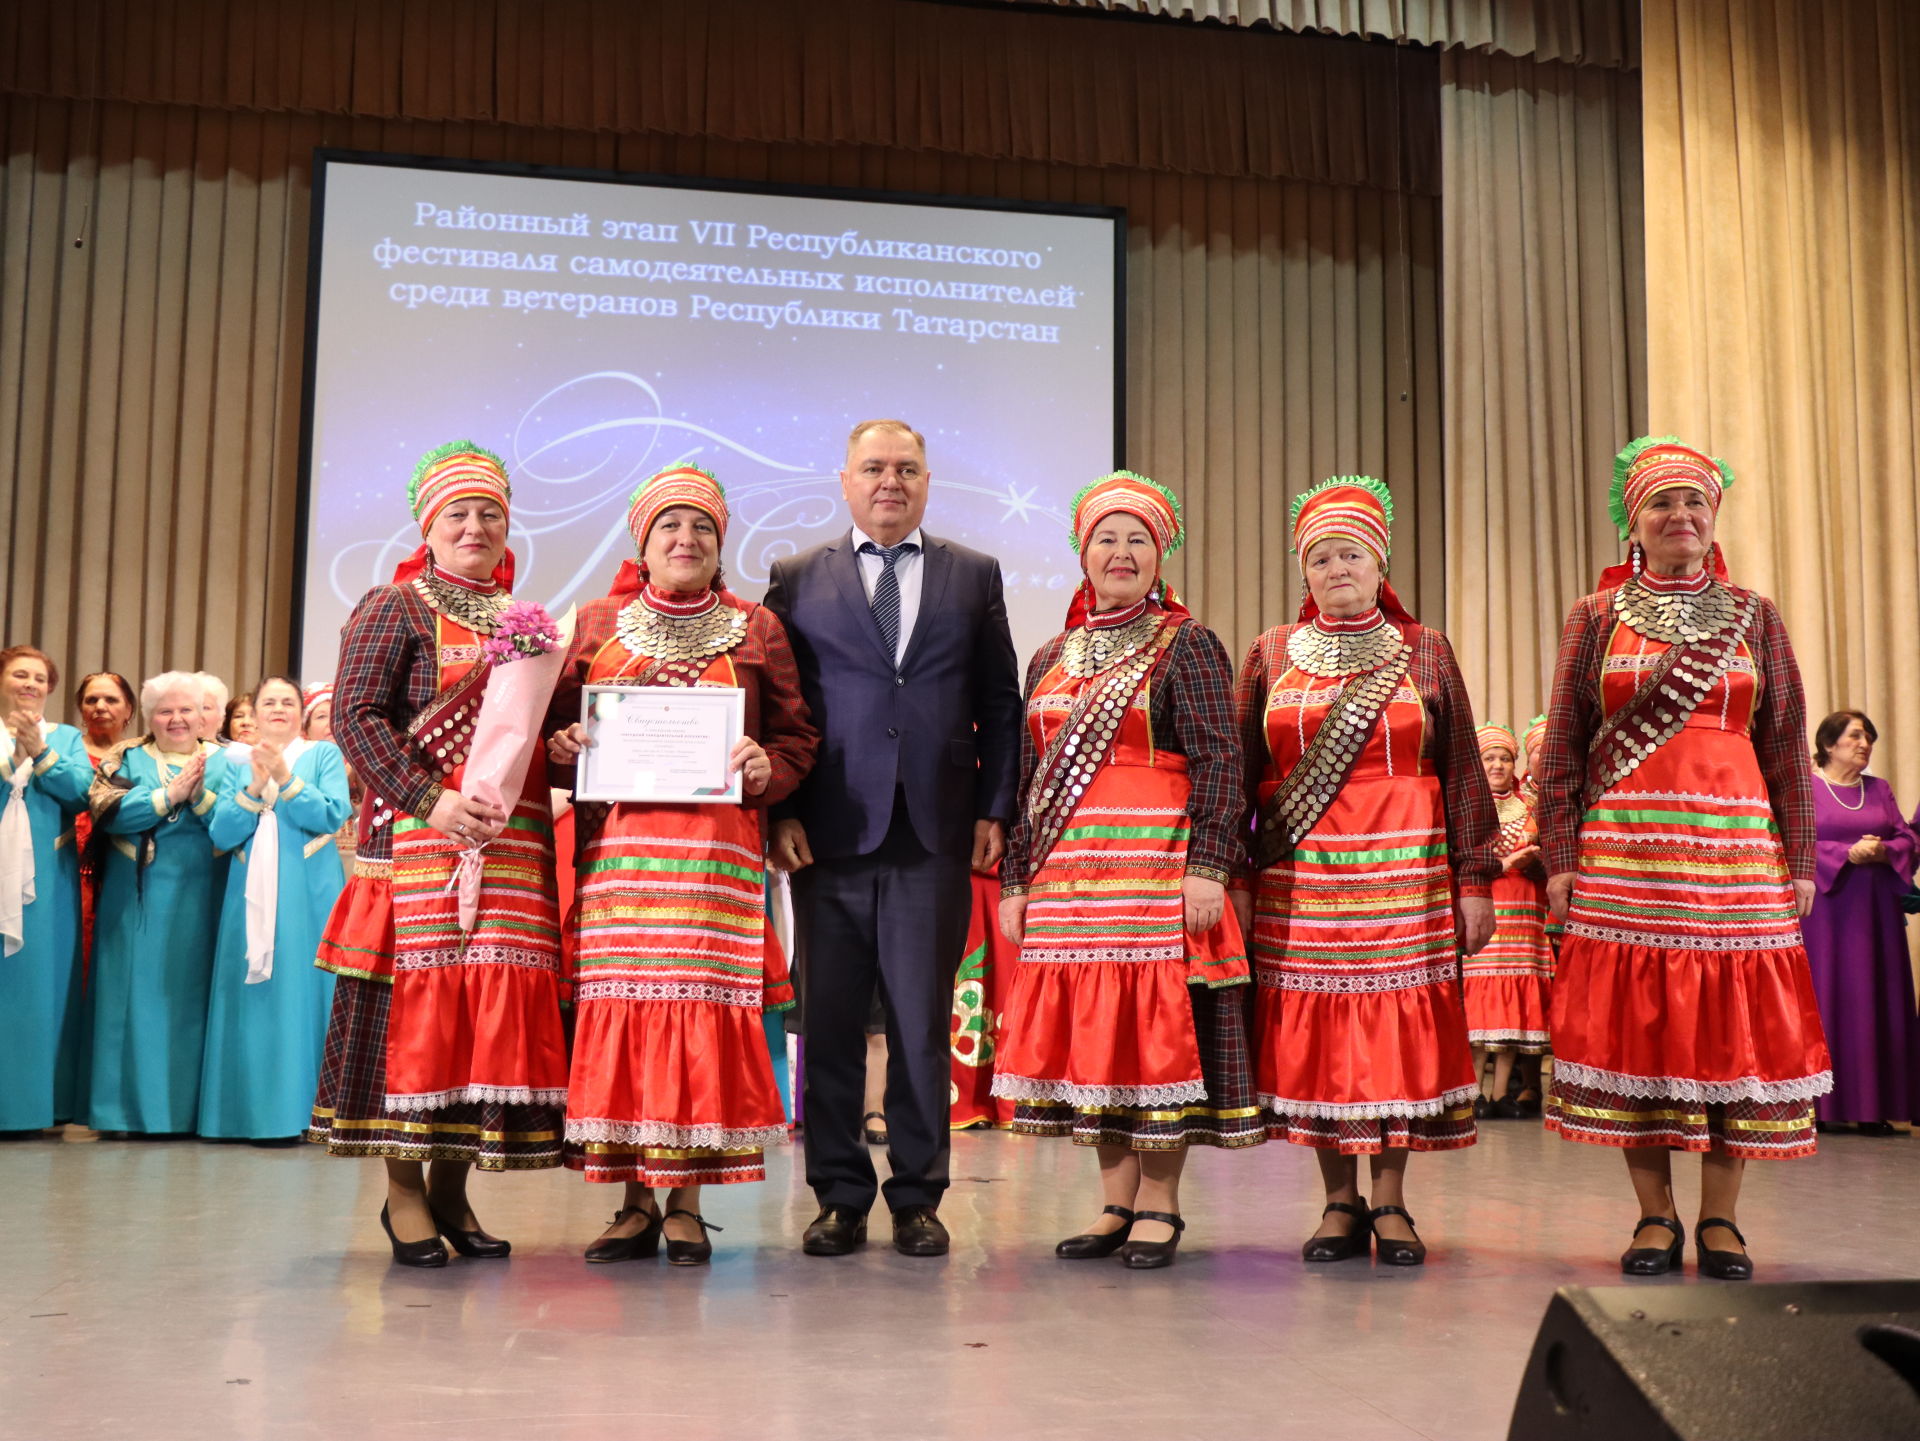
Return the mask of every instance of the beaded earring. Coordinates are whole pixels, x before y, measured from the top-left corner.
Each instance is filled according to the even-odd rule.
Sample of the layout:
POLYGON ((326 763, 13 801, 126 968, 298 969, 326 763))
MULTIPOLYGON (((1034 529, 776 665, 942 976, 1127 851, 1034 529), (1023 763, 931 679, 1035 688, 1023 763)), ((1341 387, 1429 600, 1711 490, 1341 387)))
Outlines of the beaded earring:
POLYGON ((1634 578, 1638 579, 1642 573, 1643 559, 1642 547, 1635 540, 1630 547, 1631 571, 1634 578))

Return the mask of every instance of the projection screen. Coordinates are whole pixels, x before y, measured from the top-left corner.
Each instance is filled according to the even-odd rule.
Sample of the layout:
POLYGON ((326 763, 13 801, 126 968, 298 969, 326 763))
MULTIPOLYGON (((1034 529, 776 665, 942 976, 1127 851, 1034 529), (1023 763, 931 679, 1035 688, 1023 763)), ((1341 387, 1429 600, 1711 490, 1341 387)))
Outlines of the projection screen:
POLYGON ((847 531, 838 475, 848 428, 861 419, 897 416, 925 433, 933 484, 925 528, 1001 558, 1017 648, 1023 657, 1059 627, 1079 571, 1067 535, 1070 496, 1120 461, 1123 212, 751 187, 321 151, 315 177, 295 661, 309 680, 332 675, 341 627, 355 601, 419 543, 404 495, 415 459, 443 441, 470 438, 506 459, 514 487, 510 543, 517 556, 516 592, 556 611, 603 594, 632 547, 624 522, 630 491, 662 466, 688 460, 719 476, 733 512, 722 561, 730 589, 757 599, 774 560, 847 531))

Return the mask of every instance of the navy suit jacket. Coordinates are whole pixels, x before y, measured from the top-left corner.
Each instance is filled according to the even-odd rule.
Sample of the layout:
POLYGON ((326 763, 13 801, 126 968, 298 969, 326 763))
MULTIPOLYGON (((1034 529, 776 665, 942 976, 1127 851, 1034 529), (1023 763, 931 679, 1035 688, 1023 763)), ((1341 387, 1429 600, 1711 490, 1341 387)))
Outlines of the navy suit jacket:
POLYGON ((922 845, 936 856, 969 857, 977 819, 1012 819, 1018 782, 1022 701, 997 560, 923 531, 921 600, 914 628, 897 668, 873 618, 849 534, 773 565, 764 602, 785 625, 799 666, 803 693, 823 738, 814 767, 798 790, 772 814, 801 820, 815 858, 840 860, 878 850, 888 830, 897 786, 904 788, 909 818, 922 845))

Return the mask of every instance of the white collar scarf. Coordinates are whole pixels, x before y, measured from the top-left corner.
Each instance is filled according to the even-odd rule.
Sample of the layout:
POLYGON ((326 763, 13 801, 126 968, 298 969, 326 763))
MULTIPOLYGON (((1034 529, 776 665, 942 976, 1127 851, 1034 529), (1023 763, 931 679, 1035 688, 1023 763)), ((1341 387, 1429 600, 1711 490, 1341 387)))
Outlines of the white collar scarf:
MULTIPOLYGON (((0 811, 0 956, 13 956, 24 945, 24 912, 36 899, 35 861, 25 791, 34 774, 35 762, 30 760, 15 767, 4 786, 4 809, 0 811)), ((43 739, 50 733, 51 725, 42 719, 41 728, 43 739)))
MULTIPOLYGON (((262 983, 272 978, 278 903, 280 831, 275 805, 282 791, 278 782, 268 778, 261 800, 262 809, 246 857, 245 898, 247 985, 262 983)), ((252 746, 236 742, 226 748, 227 763, 240 775, 250 770, 252 746)), ((297 736, 287 744, 282 754, 290 769, 311 742, 297 736)))

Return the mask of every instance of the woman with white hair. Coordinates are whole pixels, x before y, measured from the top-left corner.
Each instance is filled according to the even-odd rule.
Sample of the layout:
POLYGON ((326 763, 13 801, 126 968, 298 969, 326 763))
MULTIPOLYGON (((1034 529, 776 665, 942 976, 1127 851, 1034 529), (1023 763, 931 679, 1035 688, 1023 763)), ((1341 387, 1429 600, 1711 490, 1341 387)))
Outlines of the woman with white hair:
POLYGON ((196 1126, 212 966, 224 869, 216 866, 207 824, 226 762, 202 737, 206 685, 195 675, 171 670, 146 681, 140 696, 146 734, 114 748, 99 764, 88 801, 94 825, 86 865, 99 876, 99 901, 89 998, 92 1010, 89 1124, 102 1131, 161 1134, 190 1133, 196 1126))
POLYGON ((227 709, 232 698, 230 689, 222 679, 209 672, 193 672, 190 678, 201 686, 202 693, 199 705, 200 725, 200 739, 222 745, 221 733, 225 726, 227 709))

